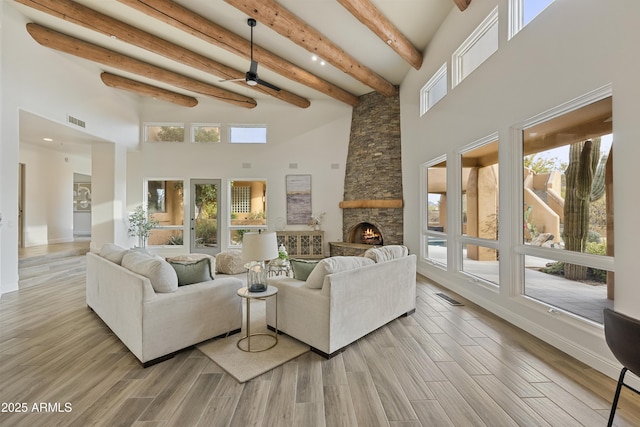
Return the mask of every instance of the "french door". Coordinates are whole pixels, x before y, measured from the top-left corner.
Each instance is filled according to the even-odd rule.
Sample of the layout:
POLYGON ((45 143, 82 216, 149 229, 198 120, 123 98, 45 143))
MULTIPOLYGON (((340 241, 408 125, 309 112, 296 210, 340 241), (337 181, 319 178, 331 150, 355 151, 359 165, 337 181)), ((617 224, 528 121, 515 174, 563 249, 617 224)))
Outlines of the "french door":
POLYGON ((220 214, 221 209, 220 200, 220 192, 221 180, 209 179, 193 179, 190 183, 190 252, 215 254, 220 252, 220 214))

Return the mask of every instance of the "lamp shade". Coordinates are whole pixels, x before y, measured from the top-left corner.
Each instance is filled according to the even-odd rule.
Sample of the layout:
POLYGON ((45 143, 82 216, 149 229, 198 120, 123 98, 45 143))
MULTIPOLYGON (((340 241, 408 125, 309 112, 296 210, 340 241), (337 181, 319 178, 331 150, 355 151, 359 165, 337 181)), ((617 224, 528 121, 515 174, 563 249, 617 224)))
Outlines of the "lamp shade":
POLYGON ((261 261, 273 259, 278 257, 278 248, 276 234, 275 232, 247 232, 249 233, 244 233, 242 241, 242 256, 245 261, 261 261))

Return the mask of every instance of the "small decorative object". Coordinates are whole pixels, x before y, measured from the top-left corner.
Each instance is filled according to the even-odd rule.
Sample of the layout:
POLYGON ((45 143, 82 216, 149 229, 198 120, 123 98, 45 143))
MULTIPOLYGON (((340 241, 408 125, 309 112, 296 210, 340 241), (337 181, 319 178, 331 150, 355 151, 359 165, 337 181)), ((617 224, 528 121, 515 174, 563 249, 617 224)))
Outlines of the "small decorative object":
POLYGON ((129 236, 138 237, 138 246, 142 248, 146 247, 146 243, 152 229, 158 226, 159 222, 150 216, 143 207, 142 205, 139 205, 134 212, 129 215, 129 225, 128 230, 129 236))
POLYGON ((286 250, 286 247, 282 244, 281 244, 278 249, 278 258, 282 260, 287 260, 288 258, 288 254, 286 250))
POLYGON ((309 222, 309 226, 314 230, 320 230, 320 228, 321 222, 325 214, 325 212, 320 212, 322 213, 318 213, 312 214, 309 222))
POLYGON ((265 265, 265 260, 270 260, 279 257, 277 239, 275 232, 257 232, 248 232, 243 235, 242 248, 242 256, 245 261, 256 261, 250 264, 247 275, 247 285, 249 292, 264 292, 267 288, 267 273, 265 265))

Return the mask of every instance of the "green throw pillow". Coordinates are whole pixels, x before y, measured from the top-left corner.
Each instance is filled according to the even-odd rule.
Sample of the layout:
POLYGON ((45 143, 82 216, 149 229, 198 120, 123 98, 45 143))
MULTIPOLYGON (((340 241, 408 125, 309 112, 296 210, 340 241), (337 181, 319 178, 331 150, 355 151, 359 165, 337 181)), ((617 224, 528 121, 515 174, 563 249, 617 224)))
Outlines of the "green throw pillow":
POLYGON ((290 259, 290 263, 293 270, 295 280, 296 279, 306 281, 309 275, 314 268, 318 263, 318 261, 312 261, 297 259, 290 259))
POLYGON ((182 286, 197 283, 213 280, 210 270, 210 260, 206 257, 195 262, 177 262, 169 261, 169 264, 175 269, 178 279, 178 286, 182 286))

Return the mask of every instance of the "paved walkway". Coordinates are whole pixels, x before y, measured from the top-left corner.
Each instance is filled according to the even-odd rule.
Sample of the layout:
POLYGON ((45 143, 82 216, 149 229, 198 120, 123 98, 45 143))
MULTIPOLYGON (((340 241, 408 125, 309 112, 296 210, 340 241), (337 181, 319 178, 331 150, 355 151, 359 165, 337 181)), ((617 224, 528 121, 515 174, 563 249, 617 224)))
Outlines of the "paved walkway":
MULTIPOLYGON (((565 279, 560 276, 543 273, 533 269, 545 266, 550 260, 526 256, 525 261, 525 295, 559 309, 585 318, 600 324, 603 324, 603 311, 604 307, 613 308, 613 300, 607 299, 607 285, 591 285, 565 279)), ((499 261, 477 261, 468 259, 465 255, 463 259, 463 268, 464 272, 499 285, 499 261)), ((436 260, 446 261, 446 248, 430 246, 430 255, 436 260)))

